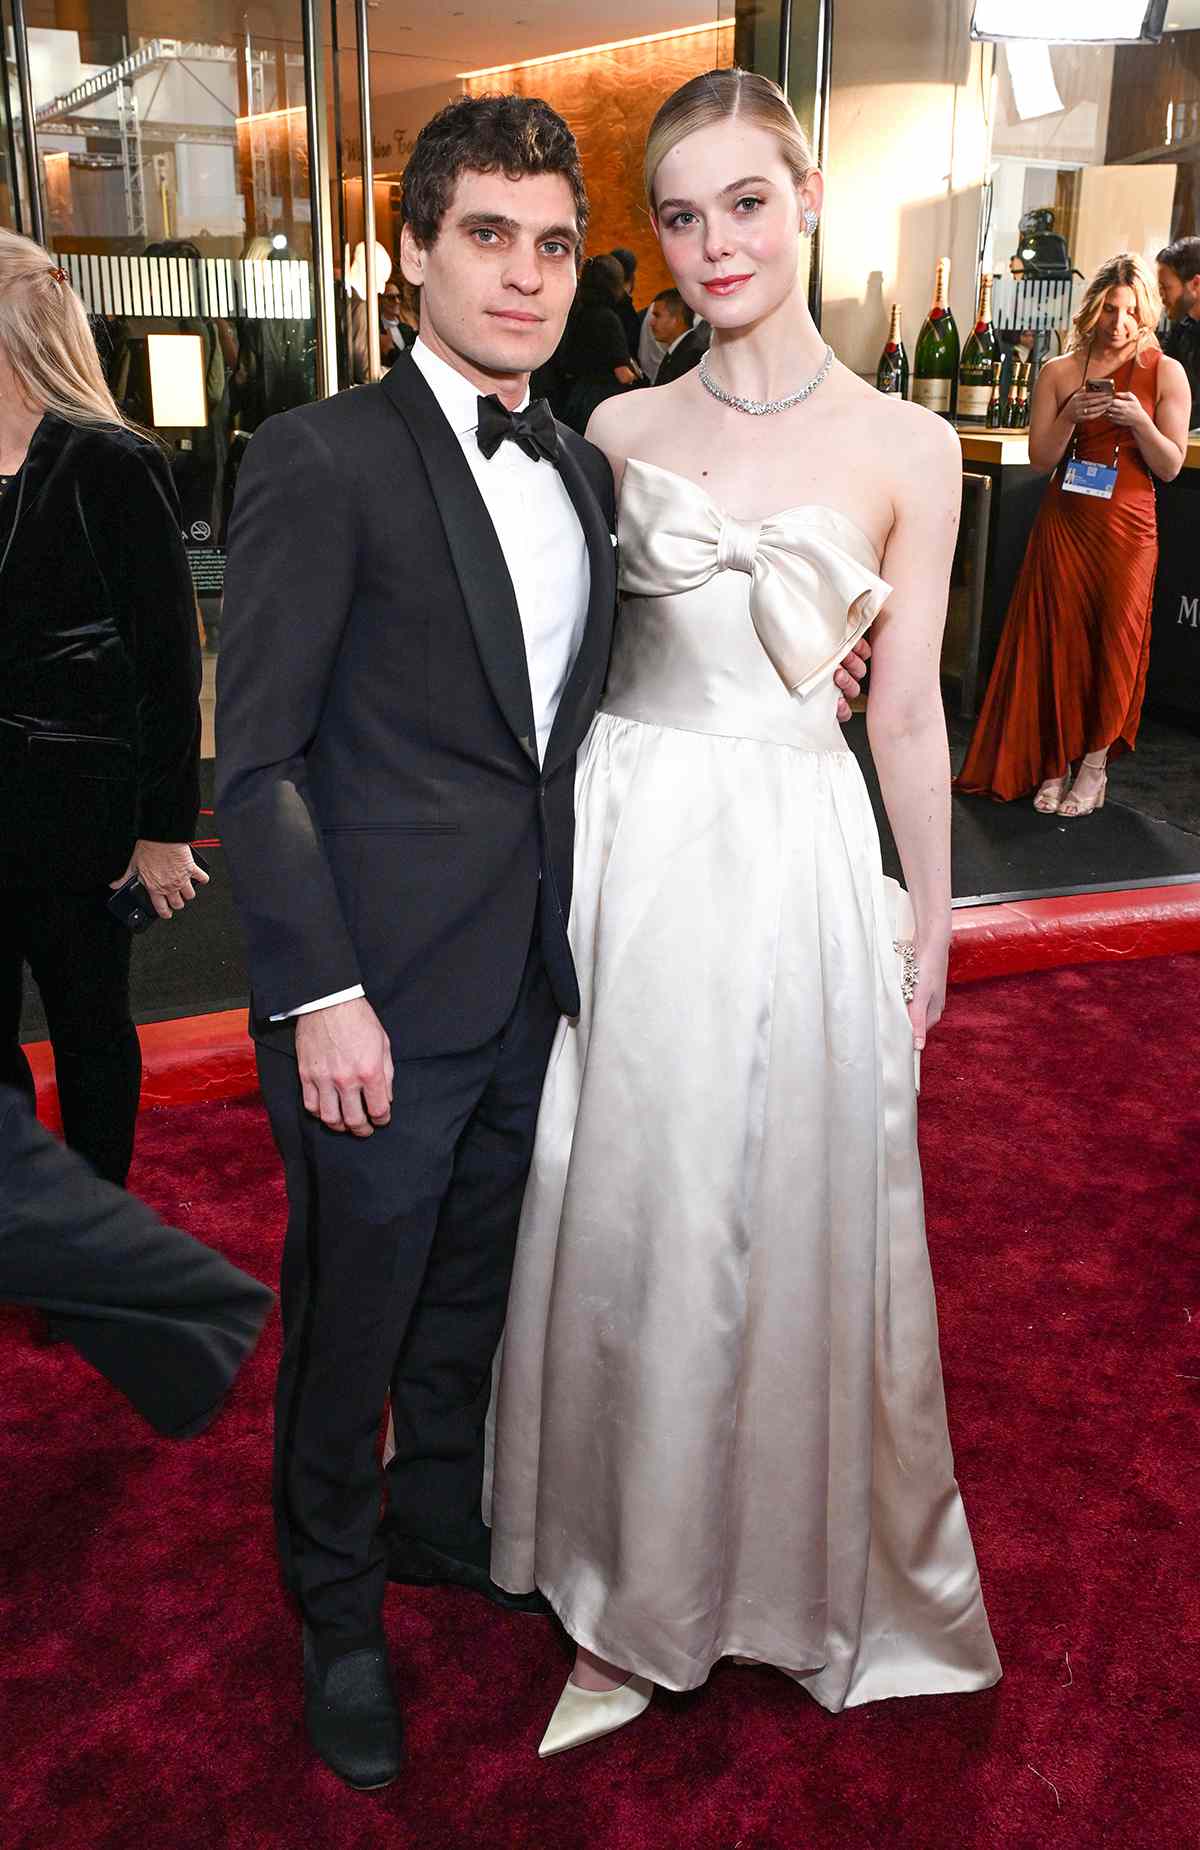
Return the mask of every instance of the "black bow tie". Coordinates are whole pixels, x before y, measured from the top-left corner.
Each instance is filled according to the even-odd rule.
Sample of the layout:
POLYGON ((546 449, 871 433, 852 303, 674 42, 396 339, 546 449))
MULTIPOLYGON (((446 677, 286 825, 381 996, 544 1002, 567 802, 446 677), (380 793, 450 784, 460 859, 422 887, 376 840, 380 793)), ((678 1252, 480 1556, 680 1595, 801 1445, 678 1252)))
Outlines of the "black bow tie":
POLYGON ((510 412, 494 394, 478 399, 478 420, 477 439, 479 448, 485 458, 491 458, 504 440, 511 439, 534 460, 543 459, 555 463, 558 455, 558 433, 553 415, 545 398, 532 403, 522 412, 510 412))

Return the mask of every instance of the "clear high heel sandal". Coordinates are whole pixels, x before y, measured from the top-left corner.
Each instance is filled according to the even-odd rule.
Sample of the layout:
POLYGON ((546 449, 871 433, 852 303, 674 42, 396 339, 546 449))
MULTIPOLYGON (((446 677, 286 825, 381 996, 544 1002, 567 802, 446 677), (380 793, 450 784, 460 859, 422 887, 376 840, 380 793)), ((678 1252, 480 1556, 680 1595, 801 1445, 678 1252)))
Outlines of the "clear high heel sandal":
POLYGON ((1069 793, 1059 804, 1057 814, 1067 819, 1073 819, 1093 813, 1104 806, 1107 788, 1107 767, 1088 766, 1085 760, 1069 793), (1099 777, 1090 801, 1081 798, 1077 793, 1078 778, 1085 768, 1094 772, 1099 768, 1099 777))
POLYGON ((1067 794, 1070 783, 1070 770, 1061 777, 1044 780, 1033 800, 1033 806, 1039 813, 1048 814, 1058 813, 1061 803, 1067 794))

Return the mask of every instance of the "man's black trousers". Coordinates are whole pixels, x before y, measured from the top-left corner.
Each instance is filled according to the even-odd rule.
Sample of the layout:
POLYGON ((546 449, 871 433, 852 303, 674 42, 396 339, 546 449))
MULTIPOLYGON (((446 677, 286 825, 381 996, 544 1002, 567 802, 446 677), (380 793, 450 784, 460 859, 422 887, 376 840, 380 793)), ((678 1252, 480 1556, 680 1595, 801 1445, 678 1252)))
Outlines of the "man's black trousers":
POLYGON ((365 1139, 329 1131, 302 1108, 296 1062, 287 1052, 259 1045, 259 1075, 286 1173, 290 1210, 281 1292, 285 1342, 276 1406, 276 1518, 284 1575, 326 1651, 377 1640, 386 1575, 378 1446, 385 1404, 390 1390, 397 1451, 386 1472, 387 1520, 396 1530, 477 1559, 485 1535, 481 1513, 484 1435, 494 1354, 502 1331, 523 1192, 532 1152, 539 1100, 559 1015, 535 938, 514 1009, 502 1032, 474 1051, 396 1062, 391 1123, 365 1139))

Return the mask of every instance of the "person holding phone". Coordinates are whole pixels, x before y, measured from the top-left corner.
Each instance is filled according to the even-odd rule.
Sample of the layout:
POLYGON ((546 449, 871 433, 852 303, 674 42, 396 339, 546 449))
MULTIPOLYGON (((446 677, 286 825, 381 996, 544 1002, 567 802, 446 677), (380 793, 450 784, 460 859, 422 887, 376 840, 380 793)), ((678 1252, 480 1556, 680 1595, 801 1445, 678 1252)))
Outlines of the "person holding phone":
POLYGON ((1124 252, 1103 264, 1088 284, 1066 354, 1041 366, 1031 409, 1029 456, 1033 467, 1051 472, 1009 611, 983 706, 955 790, 1007 802, 1033 792, 1037 811, 1070 819, 1093 813, 1105 803, 1108 759, 1135 746, 1145 686, 1158 549, 1154 480, 1170 481, 1180 472, 1186 451, 1190 394, 1184 368, 1161 352, 1155 332, 1159 311, 1155 281, 1141 256, 1124 252))
POLYGON ((129 1000, 130 917, 115 916, 108 903, 114 891, 140 880, 142 907, 170 919, 208 879, 189 848, 198 807, 200 658, 196 606, 169 464, 161 448, 127 423, 106 385, 84 306, 43 248, 8 231, 0 231, 0 1081, 34 1099, 34 1080, 20 1045, 23 969, 28 962, 45 1006, 66 1140, 107 1180, 122 1186, 130 1167, 142 1061, 129 1000))

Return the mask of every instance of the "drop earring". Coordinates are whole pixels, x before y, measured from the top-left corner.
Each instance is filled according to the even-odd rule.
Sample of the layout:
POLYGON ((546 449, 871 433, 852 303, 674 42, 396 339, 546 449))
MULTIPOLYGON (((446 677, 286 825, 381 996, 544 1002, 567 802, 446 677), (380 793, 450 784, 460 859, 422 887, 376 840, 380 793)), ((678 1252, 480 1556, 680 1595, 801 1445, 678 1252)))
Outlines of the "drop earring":
POLYGON ((810 237, 814 234, 819 222, 819 217, 816 211, 809 207, 805 207, 802 221, 804 234, 810 237))

